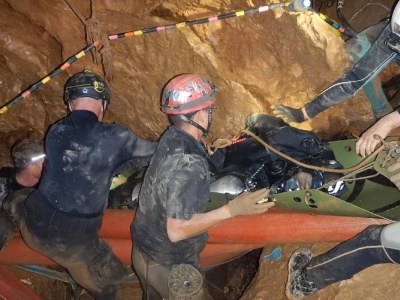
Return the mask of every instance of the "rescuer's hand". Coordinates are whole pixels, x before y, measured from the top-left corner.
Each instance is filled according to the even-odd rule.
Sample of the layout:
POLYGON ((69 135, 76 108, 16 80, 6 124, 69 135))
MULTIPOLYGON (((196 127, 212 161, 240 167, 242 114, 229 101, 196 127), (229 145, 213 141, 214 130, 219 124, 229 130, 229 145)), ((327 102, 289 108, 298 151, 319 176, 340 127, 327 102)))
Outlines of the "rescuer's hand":
POLYGON ((271 106, 273 114, 282 119, 286 122, 290 123, 291 122, 299 123, 303 122, 307 119, 306 118, 303 113, 302 109, 297 109, 289 107, 279 104, 275 104, 271 106))
POLYGON ((302 172, 302 171, 293 176, 293 177, 297 178, 297 179, 299 183, 299 188, 302 189, 310 189, 312 184, 312 175, 306 172, 302 172))
POLYGON ((364 157, 370 155, 375 150, 377 146, 381 141, 373 136, 377 135, 381 137, 379 138, 385 139, 389 134, 391 130, 399 126, 400 126, 400 116, 399 112, 395 111, 383 117, 367 130, 363 133, 361 137, 357 140, 356 145, 356 153, 364 157))
POLYGON ((395 184, 398 189, 400 189, 400 158, 398 158, 395 163, 388 167, 387 168, 388 172, 393 173, 394 173, 389 179, 395 184))
POLYGON ((275 205, 275 202, 270 202, 266 200, 269 194, 269 190, 264 189, 254 192, 244 192, 232 200, 228 202, 229 211, 231 216, 231 218, 238 215, 250 215, 263 213, 267 211, 271 207, 275 205))

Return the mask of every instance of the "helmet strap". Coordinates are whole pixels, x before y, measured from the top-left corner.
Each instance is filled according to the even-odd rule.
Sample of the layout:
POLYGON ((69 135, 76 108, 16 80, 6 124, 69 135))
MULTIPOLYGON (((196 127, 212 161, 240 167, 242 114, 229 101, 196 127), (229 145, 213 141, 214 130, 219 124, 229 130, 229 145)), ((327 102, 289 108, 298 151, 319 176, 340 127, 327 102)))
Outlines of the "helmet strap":
POLYGON ((211 106, 207 108, 208 116, 208 123, 206 133, 205 131, 204 136, 207 136, 209 132, 210 126, 211 128, 212 120, 212 110, 211 106))
POLYGON ((102 103, 104 114, 108 105, 107 101, 103 100, 102 103))
POLYGON ((180 118, 185 122, 197 128, 203 132, 203 136, 206 136, 208 134, 208 130, 207 130, 203 127, 197 123, 183 115, 180 115, 180 118))

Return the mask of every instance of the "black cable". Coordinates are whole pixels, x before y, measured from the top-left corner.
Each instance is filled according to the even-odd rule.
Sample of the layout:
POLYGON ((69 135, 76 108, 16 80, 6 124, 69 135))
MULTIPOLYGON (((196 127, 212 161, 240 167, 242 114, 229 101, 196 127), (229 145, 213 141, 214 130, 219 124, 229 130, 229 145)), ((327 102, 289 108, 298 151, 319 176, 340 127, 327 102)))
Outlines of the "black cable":
POLYGON ((355 36, 359 33, 354 29, 352 27, 342 14, 342 10, 344 6, 344 0, 338 0, 337 7, 337 14, 340 21, 347 32, 349 37, 355 36))

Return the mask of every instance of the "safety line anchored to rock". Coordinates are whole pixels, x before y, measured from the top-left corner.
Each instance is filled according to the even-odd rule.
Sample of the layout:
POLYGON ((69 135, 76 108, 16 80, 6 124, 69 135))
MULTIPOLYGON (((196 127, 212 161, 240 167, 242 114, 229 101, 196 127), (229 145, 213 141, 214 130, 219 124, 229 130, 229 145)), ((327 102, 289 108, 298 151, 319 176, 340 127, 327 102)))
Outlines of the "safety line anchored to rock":
MULTIPOLYGON (((196 25, 208 23, 230 18, 259 13, 274 9, 287 7, 292 10, 298 12, 310 10, 311 0, 295 0, 288 2, 284 2, 258 7, 253 7, 248 9, 222 14, 217 16, 181 22, 173 24, 145 28, 138 30, 109 35, 108 40, 114 40, 122 38, 142 35, 148 33, 156 32, 179 28, 196 25)), ((14 98, 0 108, 0 114, 5 113, 10 108, 17 104, 28 96, 34 91, 49 81, 54 77, 69 67, 69 66, 94 48, 101 47, 101 43, 98 41, 95 42, 87 46, 66 61, 60 66, 47 75, 14 98)), ((332 25, 329 21, 328 24, 332 25)), ((339 30, 338 28, 334 27, 334 28, 339 30)))

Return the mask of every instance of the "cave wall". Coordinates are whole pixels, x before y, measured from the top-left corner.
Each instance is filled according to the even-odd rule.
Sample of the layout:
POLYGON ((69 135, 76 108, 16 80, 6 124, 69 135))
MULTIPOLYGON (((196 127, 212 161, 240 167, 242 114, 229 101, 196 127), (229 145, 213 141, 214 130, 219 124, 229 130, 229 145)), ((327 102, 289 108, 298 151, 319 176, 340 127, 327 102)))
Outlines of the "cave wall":
MULTIPOLYGON (((261 13, 223 20, 211 23, 152 33, 110 41, 110 46, 102 51, 110 51, 114 77, 109 83, 112 93, 112 102, 107 112, 105 121, 126 125, 141 137, 154 140, 163 132, 169 123, 158 107, 162 87, 173 75, 186 72, 195 72, 203 75, 219 88, 216 113, 209 140, 233 136, 242 128, 247 114, 256 111, 272 112, 270 106, 276 102, 299 107, 310 100, 341 75, 348 65, 343 38, 313 12, 296 13, 281 8, 261 13)), ((107 35, 212 16, 278 1, 255 3, 250 0, 227 0, 167 1, 149 0, 143 1, 91 0, 0 0, 0 105, 4 105, 32 84, 38 81, 88 44, 83 21, 90 18, 98 23, 96 30, 107 35)), ((4 163, 9 162, 8 151, 13 142, 22 137, 43 137, 50 124, 66 115, 66 108, 62 101, 63 87, 68 77, 79 71, 86 69, 103 74, 103 68, 97 53, 86 55, 21 102, 0 116, 0 160, 4 163)), ((356 97, 301 125, 301 128, 314 130, 324 139, 353 129, 358 133, 374 120, 363 94, 359 93, 356 97)))

